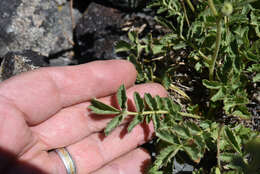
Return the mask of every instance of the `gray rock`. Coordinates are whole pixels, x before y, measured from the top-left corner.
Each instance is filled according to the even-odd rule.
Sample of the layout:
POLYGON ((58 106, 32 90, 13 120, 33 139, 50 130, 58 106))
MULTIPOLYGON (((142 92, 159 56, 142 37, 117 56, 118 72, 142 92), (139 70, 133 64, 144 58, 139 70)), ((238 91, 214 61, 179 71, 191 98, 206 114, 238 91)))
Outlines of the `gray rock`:
POLYGON ((42 67, 48 66, 48 63, 44 60, 48 57, 45 57, 41 55, 36 52, 29 50, 25 50, 27 51, 17 52, 8 52, 3 58, 0 69, 0 81, 6 80, 7 79, 15 75, 35 69, 42 67))
POLYGON ((16 15, 16 10, 19 6, 21 4, 21 0, 0 0, 0 57, 4 56, 7 53, 8 49, 8 44, 9 44, 14 40, 14 36, 10 33, 7 32, 8 30, 9 25, 10 27, 12 17, 16 15))
POLYGON ((134 10, 134 11, 138 9, 140 9, 145 6, 147 2, 150 2, 147 0, 96 0, 96 2, 102 3, 109 4, 109 3, 116 7, 118 7, 122 9, 123 10, 134 10))
POLYGON ((149 32, 153 33, 151 26, 155 25, 154 19, 150 16, 142 12, 136 13, 127 13, 114 7, 107 6, 97 3, 94 2, 90 3, 86 12, 78 22, 75 29, 75 57, 79 60, 79 64, 80 63, 88 62, 93 60, 110 59, 120 59, 126 56, 115 53, 115 43, 120 40, 129 41, 127 33, 134 30, 138 32, 140 38, 147 35, 149 32))
POLYGON ((180 172, 192 172, 194 169, 195 168, 191 165, 186 163, 182 164, 177 161, 175 157, 174 160, 174 169, 173 174, 178 174, 180 172))
POLYGON ((114 50, 114 43, 120 39, 120 36, 126 35, 126 32, 121 30, 121 25, 125 22, 124 17, 125 13, 122 12, 117 9, 109 7, 104 6, 96 3, 91 3, 89 6, 87 11, 77 24, 75 31, 76 48, 80 54, 77 56, 83 59, 88 59, 89 61, 97 59, 112 59, 116 57, 114 50))
MULTIPOLYGON (((4 44, 0 44, 0 56, 4 54, 6 50, 17 51, 25 50, 29 49, 40 53, 46 56, 48 56, 50 53, 57 52, 71 48, 73 46, 69 43, 68 38, 72 40, 72 29, 69 5, 69 2, 60 9, 55 1, 43 0, 1 0, 0 5, 6 6, 8 10, 1 12, 0 29, 0 40, 2 40, 4 44), (16 5, 12 5, 13 2, 16 5), (1 19, 5 18, 5 20, 1 19)), ((75 22, 82 16, 79 12, 74 10, 73 13, 75 22)))

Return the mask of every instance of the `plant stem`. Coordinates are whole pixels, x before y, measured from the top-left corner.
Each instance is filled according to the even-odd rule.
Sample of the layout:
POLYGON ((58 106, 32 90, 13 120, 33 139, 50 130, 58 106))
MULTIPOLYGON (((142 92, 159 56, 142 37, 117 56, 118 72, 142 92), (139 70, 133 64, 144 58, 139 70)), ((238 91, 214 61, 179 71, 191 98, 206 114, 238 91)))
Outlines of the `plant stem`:
POLYGON ((202 51, 198 49, 191 41, 184 39, 186 38, 181 38, 180 36, 180 40, 181 39, 189 44, 189 46, 190 46, 197 51, 198 51, 199 54, 204 60, 205 61, 208 63, 210 63, 211 59, 210 59, 202 52, 200 52, 202 51))
POLYGON ((213 0, 208 0, 208 3, 211 10, 214 16, 218 16, 218 13, 215 7, 213 0))
MULTIPOLYGON (((170 113, 166 110, 158 110, 156 111, 143 111, 142 113, 127 111, 126 114, 131 115, 142 115, 157 114, 168 114, 170 113)), ((198 119, 202 119, 200 116, 188 113, 180 112, 177 113, 180 114, 182 116, 192 118, 198 119)))
POLYGON ((217 56, 218 58, 219 47, 220 49, 221 33, 221 19, 220 17, 217 21, 217 27, 216 40, 216 44, 214 52, 211 63, 209 69, 209 79, 210 81, 214 80, 214 72, 217 56))
POLYGON ((203 118, 198 115, 188 113, 182 112, 178 112, 179 114, 185 117, 194 118, 198 119, 202 119, 203 118))
POLYGON ((222 131, 224 127, 224 124, 221 124, 218 132, 217 143, 217 161, 218 167, 221 171, 220 153, 220 140, 222 131))
POLYGON ((195 12, 195 7, 194 9, 193 5, 190 0, 186 0, 187 3, 192 11, 193 12, 195 12))
POLYGON ((190 28, 190 23, 188 18, 185 5, 183 1, 181 1, 182 7, 183 5, 184 16, 187 23, 190 28))
POLYGON ((212 59, 210 63, 209 72, 209 79, 210 81, 214 80, 214 72, 216 61, 218 54, 220 46, 221 34, 221 17, 222 16, 218 17, 218 13, 215 7, 213 0, 208 0, 208 3, 213 14, 217 19, 217 27, 216 40, 216 44, 214 52, 212 59))

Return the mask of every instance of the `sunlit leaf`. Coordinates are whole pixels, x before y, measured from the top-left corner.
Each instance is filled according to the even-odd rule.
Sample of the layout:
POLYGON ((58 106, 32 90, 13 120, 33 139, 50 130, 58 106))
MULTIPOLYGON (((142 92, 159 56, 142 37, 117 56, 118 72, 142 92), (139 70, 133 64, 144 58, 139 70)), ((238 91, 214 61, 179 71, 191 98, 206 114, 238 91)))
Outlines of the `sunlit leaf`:
POLYGON ((113 118, 107 125, 105 129, 105 131, 104 131, 106 136, 119 125, 120 125, 120 124, 122 121, 124 117, 122 114, 120 115, 119 115, 113 118))
POLYGON ((149 108, 153 110, 157 110, 157 107, 155 99, 150 95, 152 94, 146 93, 145 92, 144 97, 146 103, 149 107, 149 108))
POLYGON ((117 94, 117 101, 121 109, 126 109, 127 107, 127 99, 126 90, 124 85, 121 85, 118 89, 116 96, 117 94))
POLYGON ((139 93, 135 92, 134 93, 134 97, 135 105, 138 113, 139 112, 143 112, 144 108, 144 104, 143 100, 140 96, 139 93))
POLYGON ((92 99, 91 101, 91 105, 88 107, 93 113, 98 114, 119 114, 120 112, 121 111, 111 106, 99 101, 95 99, 92 99))
POLYGON ((133 119, 129 124, 127 128, 128 132, 131 132, 134 127, 138 125, 138 124, 143 122, 144 121, 144 117, 140 115, 136 115, 133 119))
POLYGON ((225 136, 230 145, 232 145, 232 146, 234 149, 235 150, 239 153, 241 154, 242 153, 241 148, 241 147, 238 142, 236 136, 230 128, 226 127, 225 128, 225 135, 227 136, 225 136))

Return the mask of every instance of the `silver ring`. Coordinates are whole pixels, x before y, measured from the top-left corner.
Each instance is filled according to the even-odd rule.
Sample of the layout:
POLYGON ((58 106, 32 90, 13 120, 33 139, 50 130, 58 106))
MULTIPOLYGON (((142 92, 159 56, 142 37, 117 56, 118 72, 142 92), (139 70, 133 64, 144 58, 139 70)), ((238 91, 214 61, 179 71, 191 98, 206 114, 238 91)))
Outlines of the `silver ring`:
POLYGON ((76 167, 74 162, 70 154, 66 148, 64 147, 62 148, 55 149, 55 152, 58 154, 62 161, 66 169, 67 173, 68 174, 76 174, 76 167))

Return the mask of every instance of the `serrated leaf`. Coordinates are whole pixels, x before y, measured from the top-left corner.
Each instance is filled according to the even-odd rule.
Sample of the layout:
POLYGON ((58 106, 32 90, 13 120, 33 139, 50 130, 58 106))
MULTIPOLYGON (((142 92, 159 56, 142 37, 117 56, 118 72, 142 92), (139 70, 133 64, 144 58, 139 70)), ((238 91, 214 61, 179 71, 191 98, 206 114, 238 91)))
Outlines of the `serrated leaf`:
POLYGON ((220 160, 227 163, 231 163, 234 158, 237 158, 237 154, 232 153, 228 153, 227 152, 223 153, 220 153, 220 160))
POLYGON ((166 147, 161 150, 160 151, 159 155, 157 155, 156 159, 154 163, 154 164, 158 169, 162 167, 162 166, 167 164, 178 152, 180 150, 180 146, 182 145, 176 146, 178 145, 171 145, 166 147))
POLYGON ((163 52, 165 51, 163 51, 164 45, 152 45, 152 49, 151 47, 153 54, 157 54, 163 52))
POLYGON ((111 106, 99 101, 95 99, 92 99, 91 101, 91 105, 88 107, 93 113, 98 114, 119 114, 120 112, 121 111, 111 106))
POLYGON ((260 73, 257 73, 253 78, 253 82, 256 82, 254 83, 259 82, 260 82, 260 73))
POLYGON ((242 119, 250 119, 251 117, 251 116, 250 112, 249 112, 247 107, 243 105, 241 106, 236 107, 236 109, 232 114, 233 116, 240 117, 242 119))
POLYGON ((186 48, 187 45, 183 42, 176 44, 172 47, 175 51, 176 50, 182 49, 186 48))
POLYGON ((178 105, 174 104, 172 100, 169 98, 163 98, 164 102, 165 109, 169 111, 169 115, 175 119, 176 120, 182 120, 182 118, 180 114, 177 112, 181 109, 180 108, 178 105))
POLYGON ((206 148, 206 144, 203 138, 202 137, 204 136, 199 135, 197 136, 193 136, 193 140, 194 138, 196 145, 197 143, 197 146, 202 153, 204 153, 204 152, 206 148))
POLYGON ((121 52, 126 52, 130 50, 131 48, 131 44, 128 43, 128 42, 121 40, 117 42, 116 41, 115 47, 115 51, 116 53, 121 52))
POLYGON ((160 124, 160 122, 159 115, 157 114, 152 114, 153 125, 155 130, 157 130, 160 124))
POLYGON ((179 125, 177 124, 173 126, 172 125, 172 129, 175 133, 176 131, 176 134, 183 138, 190 138, 191 136, 188 128, 184 127, 184 125, 179 125))
POLYGON ((152 94, 146 93, 145 92, 144 97, 146 103, 149 107, 149 108, 153 110, 157 110, 157 107, 155 99, 150 95, 152 94))
POLYGON ((225 89, 224 88, 220 88, 217 92, 218 93, 214 94, 211 98, 211 101, 215 102, 221 100, 223 100, 226 96, 225 91, 224 93, 225 89))
POLYGON ((134 99, 137 112, 141 113, 142 111, 143 113, 144 107, 144 102, 142 98, 141 98, 139 94, 140 93, 134 92, 134 99))
POLYGON ((127 108, 127 99, 126 90, 124 85, 122 85, 118 88, 117 95, 117 100, 119 105, 122 110, 127 108))
POLYGON ((175 112, 179 112, 181 109, 179 105, 175 104, 173 100, 169 98, 163 98, 165 102, 165 104, 167 108, 167 109, 171 109, 175 112))
POLYGON ((141 81, 145 80, 145 76, 144 71, 142 65, 137 59, 137 58, 134 54, 130 54, 128 57, 128 60, 135 65, 135 67, 138 73, 137 78, 137 80, 141 81))
POLYGON ((188 145, 184 146, 183 145, 183 149, 195 163, 199 163, 203 155, 202 154, 196 147, 192 146, 186 146, 188 145))
POLYGON ((260 64, 254 64, 250 66, 247 70, 250 72, 260 72, 260 64))
POLYGON ((235 134, 234 133, 229 127, 225 127, 225 136, 229 143, 233 148, 234 150, 240 154, 242 153, 241 147, 240 146, 238 142, 235 134))
POLYGON ((195 135, 200 133, 202 131, 199 127, 198 125, 191 121, 187 121, 189 122, 186 122, 186 125, 191 133, 191 134, 195 135))
POLYGON ((113 130, 118 126, 119 126, 122 121, 123 121, 124 117, 125 116, 121 114, 117 116, 112 119, 107 125, 104 131, 104 132, 106 136, 113 130))
POLYGON ((160 110, 164 110, 165 109, 163 100, 160 96, 156 95, 158 96, 155 96, 155 100, 158 108, 160 110))
POLYGON ((156 132, 156 136, 162 140, 171 144, 175 144, 174 145, 179 143, 175 136, 170 132, 166 130, 157 130, 156 132))
POLYGON ((131 132, 134 127, 138 125, 138 124, 143 122, 144 121, 144 117, 140 115, 136 115, 133 119, 129 124, 127 129, 129 133, 130 132, 131 132))
POLYGON ((151 115, 147 115, 145 118, 146 125, 147 124, 149 124, 152 119, 152 116, 151 115))
POLYGON ((129 31, 128 34, 128 36, 131 42, 132 41, 133 43, 137 43, 136 42, 138 38, 138 36, 136 32, 134 31, 129 31))
POLYGON ((226 167, 224 168, 230 169, 234 169, 241 170, 242 168, 246 169, 246 165, 243 159, 243 157, 238 154, 230 153, 221 153, 220 156, 220 160, 228 164, 224 166, 226 167))
POLYGON ((203 78, 203 82, 202 80, 204 86, 210 89, 219 89, 223 86, 222 85, 220 82, 216 81, 211 81, 204 79, 203 78))

